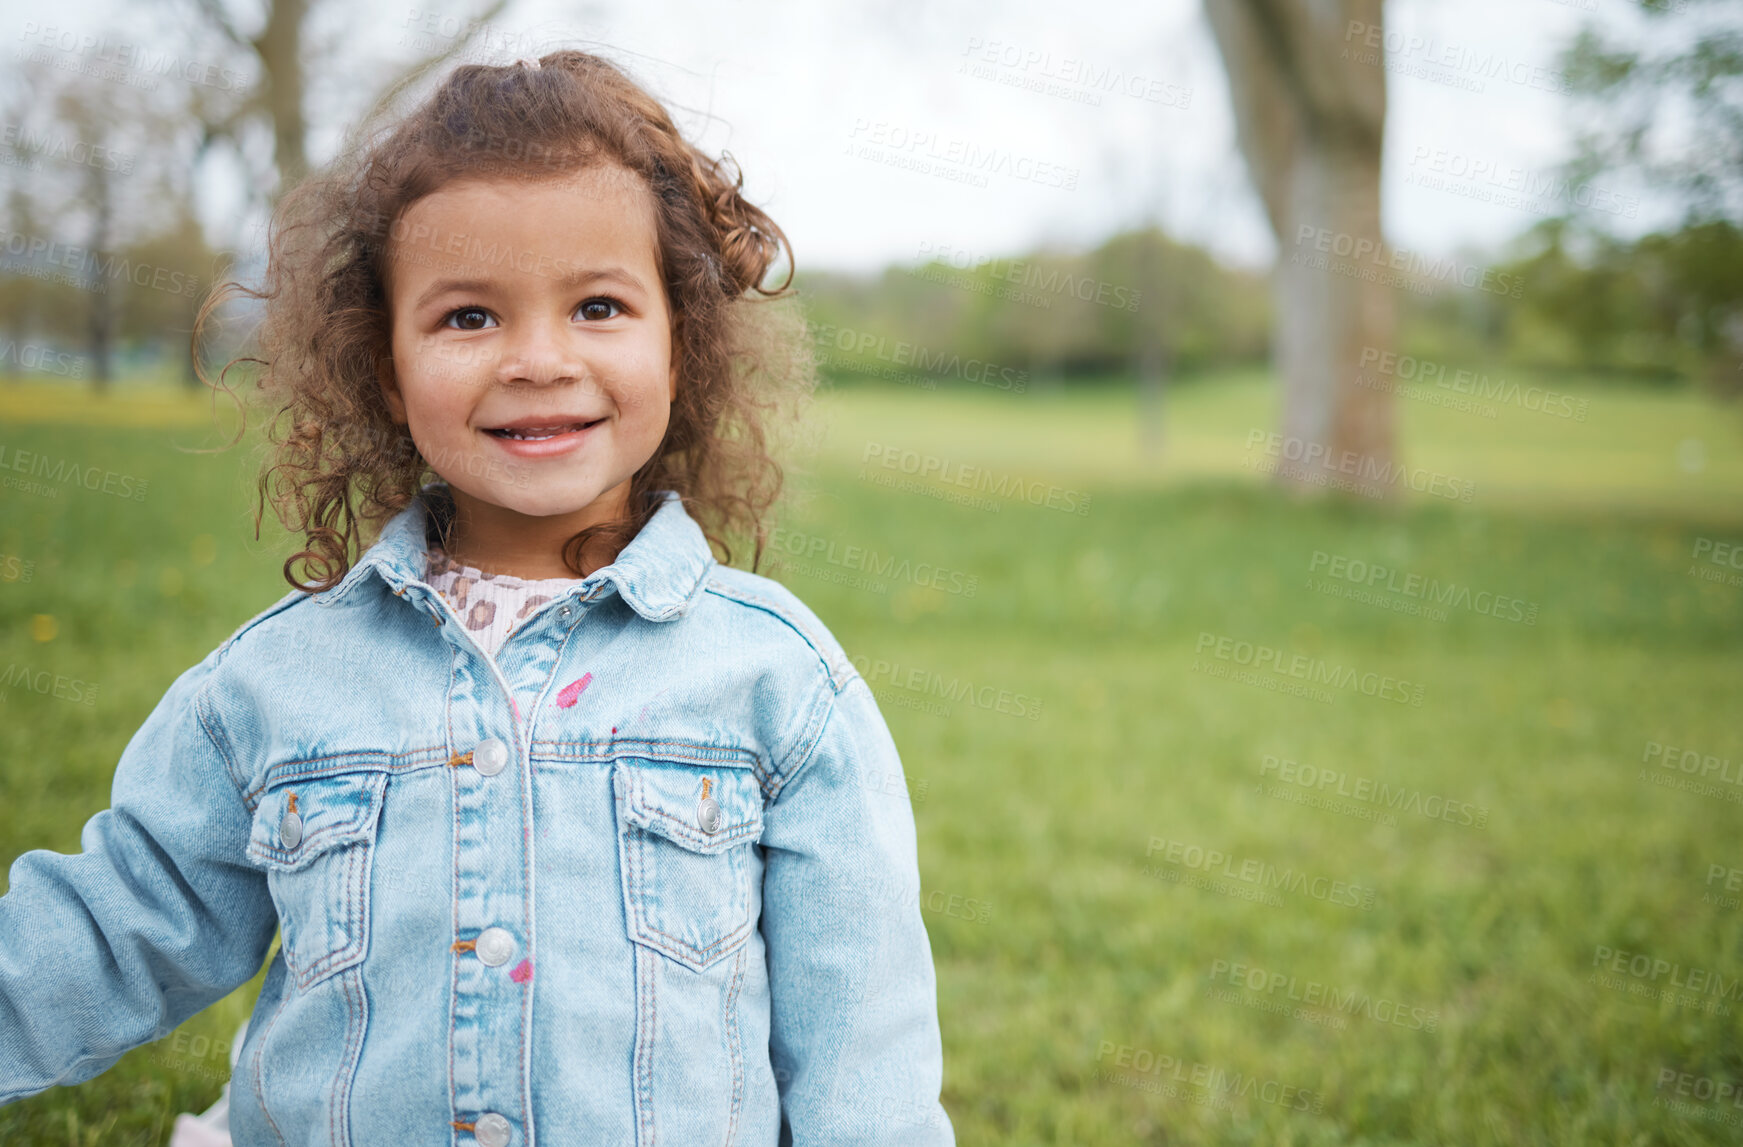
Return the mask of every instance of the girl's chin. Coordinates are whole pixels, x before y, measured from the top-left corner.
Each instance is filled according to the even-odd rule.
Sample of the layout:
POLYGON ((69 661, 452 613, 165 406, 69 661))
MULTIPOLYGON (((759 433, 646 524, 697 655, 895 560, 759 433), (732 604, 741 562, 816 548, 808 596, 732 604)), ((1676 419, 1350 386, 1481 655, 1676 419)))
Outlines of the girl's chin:
POLYGON ((528 488, 540 475, 531 470, 524 480, 511 473, 506 481, 482 482, 469 476, 465 487, 457 487, 452 479, 448 479, 450 487, 459 491, 472 503, 474 512, 504 511, 529 518, 546 518, 576 515, 586 511, 606 510, 599 518, 614 517, 623 511, 622 495, 601 487, 600 483, 587 481, 549 482, 553 487, 535 493, 528 488))

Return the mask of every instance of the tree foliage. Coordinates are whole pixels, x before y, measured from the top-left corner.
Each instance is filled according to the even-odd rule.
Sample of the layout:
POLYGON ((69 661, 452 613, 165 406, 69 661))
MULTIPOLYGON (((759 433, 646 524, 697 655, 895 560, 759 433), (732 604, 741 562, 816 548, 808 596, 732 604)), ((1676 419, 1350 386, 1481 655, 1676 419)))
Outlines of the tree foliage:
POLYGON ((1724 219, 1743 224, 1743 26, 1738 25, 1736 0, 1642 0, 1643 26, 1637 35, 1587 25, 1565 52, 1563 64, 1578 107, 1589 119, 1579 135, 1579 153, 1572 167, 1582 180, 1604 173, 1631 173, 1652 186, 1655 194, 1675 196, 1692 224, 1724 219))
POLYGON ((953 259, 947 252, 917 267, 892 267, 876 275, 813 273, 798 277, 825 375, 901 375, 927 382, 951 376, 951 355, 1039 377, 1130 375, 1141 351, 1146 324, 1160 324, 1175 369, 1190 372, 1227 364, 1262 362, 1269 348, 1270 306, 1264 277, 1224 267, 1203 250, 1150 230, 1120 233, 1089 252, 1048 251, 982 260, 953 259))

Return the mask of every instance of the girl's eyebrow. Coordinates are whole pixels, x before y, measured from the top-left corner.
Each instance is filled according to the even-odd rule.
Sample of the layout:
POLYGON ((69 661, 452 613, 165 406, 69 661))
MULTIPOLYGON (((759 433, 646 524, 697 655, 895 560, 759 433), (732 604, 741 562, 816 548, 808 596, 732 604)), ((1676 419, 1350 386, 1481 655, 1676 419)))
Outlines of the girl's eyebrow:
MULTIPOLYGON (((638 276, 621 267, 610 267, 573 271, 556 279, 563 287, 576 287, 598 282, 614 282, 632 289, 646 291, 646 287, 638 276)), ((433 299, 447 292, 485 292, 498 285, 490 280, 468 278, 464 279, 440 279, 430 285, 413 304, 413 309, 421 308, 433 299)))
POLYGON ((597 269, 576 270, 560 278, 560 284, 572 287, 601 281, 614 282, 635 289, 646 290, 641 279, 623 267, 608 267, 597 269))
POLYGON ((413 304, 414 309, 420 308, 436 297, 451 291, 464 292, 481 292, 489 290, 494 284, 484 280, 472 279, 443 279, 435 282, 421 294, 413 304))

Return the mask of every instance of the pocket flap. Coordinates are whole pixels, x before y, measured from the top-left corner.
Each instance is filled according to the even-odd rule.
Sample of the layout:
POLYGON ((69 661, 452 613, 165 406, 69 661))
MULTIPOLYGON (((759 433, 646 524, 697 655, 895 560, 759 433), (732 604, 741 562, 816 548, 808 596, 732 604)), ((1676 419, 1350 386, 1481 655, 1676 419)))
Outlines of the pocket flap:
POLYGON ((761 789, 753 772, 741 768, 662 764, 644 761, 619 761, 614 770, 614 790, 628 822, 700 854, 714 854, 760 837, 763 825, 761 789), (704 795, 717 806, 713 831, 704 830, 704 795))
POLYGON ((335 847, 371 838, 381 809, 387 780, 386 772, 368 771, 284 782, 266 791, 256 809, 247 853, 251 860, 286 872, 301 869, 322 853, 335 847))

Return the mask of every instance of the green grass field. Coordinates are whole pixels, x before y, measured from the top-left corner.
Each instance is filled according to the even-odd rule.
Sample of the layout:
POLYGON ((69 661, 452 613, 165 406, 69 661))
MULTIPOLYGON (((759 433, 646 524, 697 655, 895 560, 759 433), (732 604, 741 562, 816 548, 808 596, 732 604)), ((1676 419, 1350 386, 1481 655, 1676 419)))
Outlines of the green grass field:
MULTIPOLYGON (((818 612, 871 679, 904 758, 916 821, 945 1048, 945 1102, 962 1144, 1721 1144, 1743 1139, 1743 1107, 1716 1095, 1743 1080, 1743 910, 1728 871, 1743 868, 1743 786, 1712 776, 1705 791, 1680 791, 1653 745, 1695 750, 1743 774, 1743 571, 1709 560, 1743 540, 1743 414, 1685 395, 1591 389, 1583 422, 1504 404, 1492 418, 1408 397, 1398 403, 1408 464, 1470 484, 1469 503, 1413 493, 1388 506, 1299 501, 1274 493, 1252 467, 1249 437, 1277 421, 1263 378, 1234 376, 1181 386, 1169 396, 1161 456, 1141 456, 1130 391, 1024 395, 847 389, 819 399, 826 432, 800 477, 787 543, 838 547, 789 558, 779 576, 818 612), (902 472, 931 457, 953 477, 980 466, 999 495, 902 472), (902 562, 945 567, 951 592, 902 575, 902 562), (893 560, 889 575, 841 556, 850 545, 893 560), (1680 969, 1655 978, 1629 971, 1636 954, 1680 969), (1008 492, 1014 478, 1057 506, 1030 505, 1008 492), (1392 571, 1368 590, 1366 568, 1392 571)), ((94 707, 12 689, 0 704, 0 864, 33 847, 75 851, 83 821, 104 806, 119 752, 174 678, 280 593, 285 541, 272 519, 253 540, 253 456, 176 452, 215 443, 208 400, 123 392, 106 404, 21 384, 0 387, 3 444, 147 480, 143 502, 68 486, 52 497, 0 488, 0 553, 35 563, 31 580, 0 580, 0 659, 99 683, 94 707)), ((174 1115, 215 1101, 228 1063, 216 1049, 249 1011, 258 980, 96 1079, 0 1109, 0 1143, 163 1144, 174 1115)))

